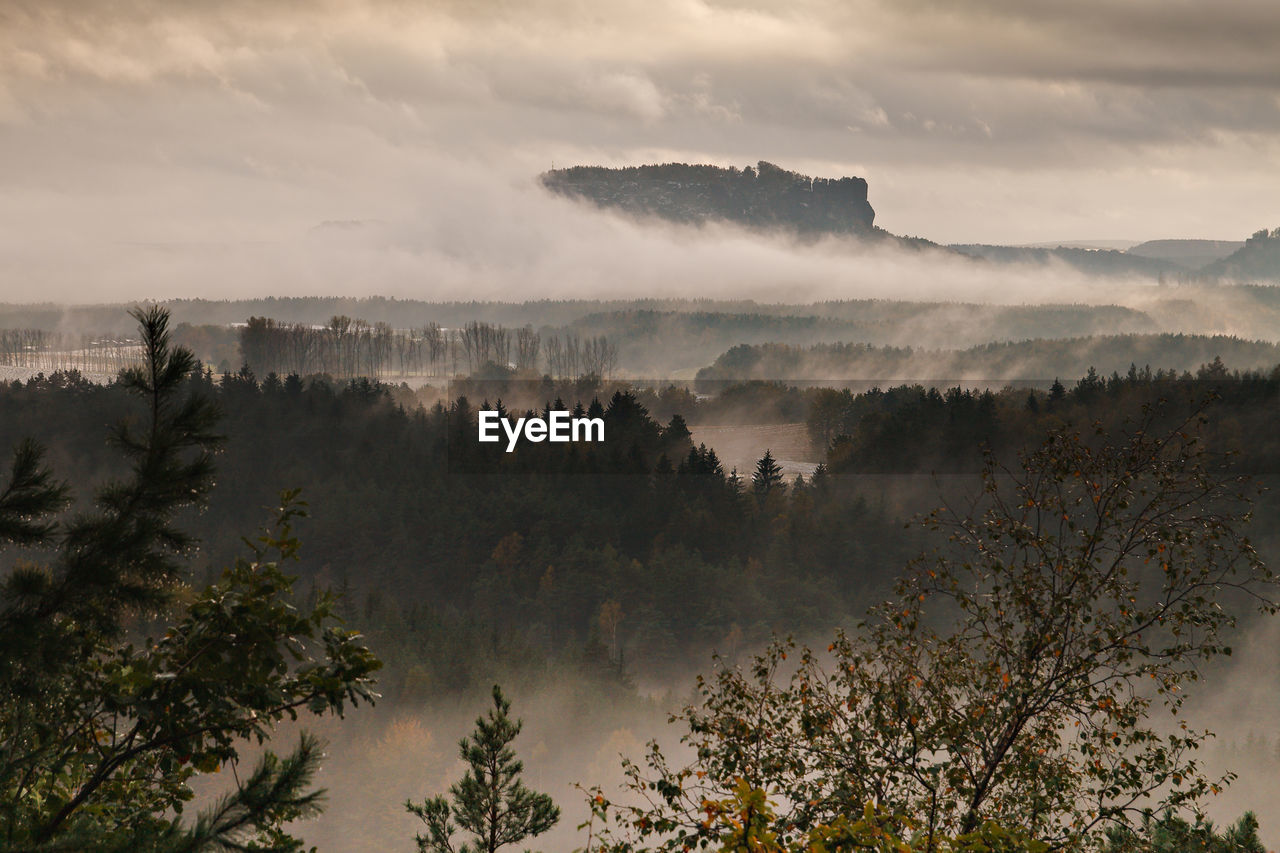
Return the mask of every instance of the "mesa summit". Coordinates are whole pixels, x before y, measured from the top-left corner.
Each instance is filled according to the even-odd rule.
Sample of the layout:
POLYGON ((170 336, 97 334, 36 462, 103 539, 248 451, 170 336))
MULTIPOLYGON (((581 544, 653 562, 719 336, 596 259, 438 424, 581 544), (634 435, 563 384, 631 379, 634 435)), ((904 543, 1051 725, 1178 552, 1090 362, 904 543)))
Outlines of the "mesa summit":
POLYGON ((545 440, 555 443, 584 442, 604 442, 604 419, 599 417, 574 417, 567 411, 551 411, 548 418, 536 417, 520 417, 513 422, 496 411, 481 411, 478 418, 478 441, 484 443, 499 442, 502 437, 499 430, 499 423, 508 440, 506 452, 513 452, 522 435, 528 441, 538 443, 545 440))

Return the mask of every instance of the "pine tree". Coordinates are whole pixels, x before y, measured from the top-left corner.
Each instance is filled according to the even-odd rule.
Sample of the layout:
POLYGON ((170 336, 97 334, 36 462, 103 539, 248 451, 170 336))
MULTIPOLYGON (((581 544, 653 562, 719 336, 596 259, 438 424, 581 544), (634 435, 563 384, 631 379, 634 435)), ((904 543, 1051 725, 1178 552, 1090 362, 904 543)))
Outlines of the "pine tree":
POLYGON ((825 492, 829 486, 829 479, 830 475, 826 463, 824 462, 818 464, 811 478, 810 483, 811 490, 818 493, 825 492))
POLYGON ((1065 386, 1056 377, 1051 388, 1048 397, 1050 408, 1054 407, 1065 399, 1066 393, 1065 386))
POLYGON ((276 723, 305 709, 321 715, 374 699, 370 674, 380 665, 355 634, 331 623, 332 601, 323 598, 306 612, 291 604, 293 579, 281 567, 298 553, 291 520, 306 514, 294 491, 283 495, 276 528, 250 545, 254 559, 239 560, 206 590, 183 589, 193 540, 173 522, 179 509, 202 505, 212 484, 218 410, 205 394, 192 353, 170 345, 167 312, 154 308, 134 313, 142 334, 143 364, 122 371, 117 384, 142 398, 146 416, 141 424, 119 426, 112 438, 132 464, 127 475, 98 487, 93 504, 74 516, 63 512, 72 496, 43 463, 43 451, 31 441, 20 445, 7 485, 0 492, 0 545, 31 547, 34 560, 20 560, 0 584, 0 815, 0 846, 7 850, 160 853, 233 849, 296 850, 301 844, 284 834, 283 825, 318 810, 318 792, 307 790, 322 753, 316 739, 303 735, 295 752, 282 758, 267 752, 248 779, 190 824, 180 820, 183 804, 192 798, 191 778, 237 761, 244 740, 267 741, 276 723), (143 639, 132 636, 141 615, 158 622, 157 635, 143 639))
POLYGON ((703 461, 704 472, 719 477, 724 476, 723 468, 714 450, 706 447, 700 444, 700 455, 703 461))
POLYGON ((667 446, 674 446, 691 440, 691 435, 685 419, 677 413, 672 415, 668 425, 662 430, 662 439, 667 446))
POLYGON ((510 703, 504 697, 499 686, 493 688, 494 709, 485 717, 477 718, 474 732, 460 741, 460 754, 470 768, 459 782, 450 788, 452 803, 444 795, 428 799, 421 804, 406 802, 406 809, 420 818, 427 825, 427 836, 416 835, 420 853, 493 853, 500 848, 546 832, 558 821, 561 812, 549 796, 531 791, 518 779, 524 768, 509 745, 521 731, 522 721, 509 719, 510 703), (459 829, 475 836, 471 842, 455 847, 452 838, 459 829))
POLYGON ((758 462, 752 480, 753 490, 756 495, 760 500, 782 485, 783 481, 782 470, 768 449, 758 462))

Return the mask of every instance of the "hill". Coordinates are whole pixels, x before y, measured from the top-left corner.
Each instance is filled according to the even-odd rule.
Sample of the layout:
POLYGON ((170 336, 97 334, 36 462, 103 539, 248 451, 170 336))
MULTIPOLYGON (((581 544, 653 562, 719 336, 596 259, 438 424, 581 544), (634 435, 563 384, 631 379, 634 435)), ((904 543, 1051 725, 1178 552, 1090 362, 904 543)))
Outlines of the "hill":
POLYGON ((697 374, 699 380, 781 380, 791 382, 863 381, 884 384, 915 382, 926 385, 947 385, 963 382, 1000 384, 1017 381, 1045 385, 1055 377, 1081 375, 1092 369, 1105 376, 1114 372, 1123 374, 1132 366, 1173 371, 1173 375, 1195 371, 1218 359, 1240 369, 1269 369, 1280 362, 1280 345, 1228 336, 1161 334, 1157 335, 1101 335, 1084 338, 1044 339, 987 344, 960 350, 930 350, 907 347, 878 347, 865 344, 820 344, 808 347, 779 344, 733 347, 697 374))
POLYGON ((604 208, 615 208, 634 215, 651 216, 682 223, 700 224, 711 221, 726 221, 759 228, 781 228, 808 235, 831 234, 872 234, 875 213, 868 201, 867 181, 859 177, 812 178, 760 160, 755 168, 736 169, 706 165, 670 164, 620 168, 580 166, 543 173, 540 180, 548 190, 568 197, 584 199, 604 208))
POLYGON ((803 236, 852 235, 892 240, 907 248, 935 247, 992 263, 1048 266, 1057 262, 1092 276, 1125 276, 1188 283, 1202 278, 1250 281, 1280 281, 1280 241, 1278 232, 1261 231, 1245 242, 1192 239, 1152 240, 1132 246, 1114 241, 1094 241, 1090 244, 1024 245, 955 244, 943 247, 924 238, 896 236, 876 227, 866 180, 857 177, 813 178, 761 160, 755 167, 738 168, 678 163, 617 168, 582 166, 551 170, 539 176, 543 187, 554 193, 635 216, 695 225, 720 221, 758 229, 780 230, 803 236))
POLYGON ((1190 270, 1198 270, 1216 261, 1221 260, 1244 246, 1244 241, 1207 240, 1203 239, 1164 239, 1147 241, 1128 248, 1126 254, 1168 261, 1178 264, 1190 270))
POLYGON ((967 255, 993 262, 1045 265, 1058 261, 1089 275, 1126 275, 1153 278, 1186 272, 1186 268, 1170 260, 1140 256, 1111 249, 1091 249, 1062 246, 1051 248, 1021 247, 979 244, 953 244, 949 248, 967 255))
POLYGON ((1235 252, 1204 267, 1202 273, 1205 277, 1245 281, 1280 282, 1280 228, 1272 230, 1262 229, 1254 234, 1235 252))

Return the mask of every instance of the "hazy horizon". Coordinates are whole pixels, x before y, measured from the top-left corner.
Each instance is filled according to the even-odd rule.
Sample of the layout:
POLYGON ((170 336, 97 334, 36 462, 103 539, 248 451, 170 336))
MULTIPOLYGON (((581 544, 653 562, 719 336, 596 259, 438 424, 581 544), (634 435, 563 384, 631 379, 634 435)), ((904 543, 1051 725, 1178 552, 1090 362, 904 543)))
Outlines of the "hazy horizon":
MULTIPOLYGON (((652 233, 546 196, 535 177, 554 165, 626 165, 678 161, 744 166, 764 159, 808 175, 866 177, 879 226, 937 241, 1011 244, 1187 238, 1236 240, 1280 222, 1280 103, 1275 95, 1280 9, 1261 1, 1173 7, 1152 0, 1061 6, 1045 2, 716 2, 397 3, 392 0, 330 0, 301 8, 282 2, 84 4, 75 0, 15 1, 0 10, 0 301, 90 301, 263 293, 368 293, 435 298, 523 289, 533 297, 600 291, 641 294, 708 253, 739 254, 735 240, 652 233), (369 239, 334 240, 314 229, 333 220, 376 223, 369 239)), ((770 258, 768 288, 813 274, 803 253, 781 251, 770 258)), ((727 282, 697 280, 707 295, 748 295, 766 284, 727 282)), ((840 291, 859 296, 866 282, 852 280, 840 291)))
MULTIPOLYGON (((329 790, 325 813, 292 829, 332 851, 409 848, 422 827, 413 804, 476 772, 451 814, 488 814, 490 845, 551 819, 521 817, 523 797, 480 809, 476 795, 522 777, 565 810, 543 849, 614 849, 600 828, 677 833, 661 845, 816 844, 868 827, 924 835, 981 827, 1076 844, 1149 804, 1206 807, 1221 826, 1253 808, 1270 843, 1280 839, 1279 639, 1275 577, 1262 563, 1280 549, 1280 433, 1280 4, 1271 0, 525 0, 0 0, 0 439, 15 452, 1 500, 0 630, 10 666, 0 677, 0 776, 10 791, 0 837, 22 845, 175 843, 180 825, 229 839, 309 813, 308 784, 329 790), (496 723, 487 765, 459 738, 499 696, 499 683, 528 725, 515 749, 528 768, 507 770, 496 723), (748 168, 762 161, 813 178, 865 178, 874 229, 857 182, 812 186, 763 166, 760 179, 693 169, 539 177, 551 169, 679 163, 748 168), (180 807, 190 778, 201 804, 243 786, 206 824, 180 807), (296 743, 303 758, 248 775, 251 757, 296 743), (784 635, 813 645, 808 651, 752 660, 784 635), (563 440, 560 408, 594 425, 563 440), (1099 253, 1162 240, 1223 241, 1099 253)), ((448 808, 429 806, 431 832, 450 835, 448 808)))

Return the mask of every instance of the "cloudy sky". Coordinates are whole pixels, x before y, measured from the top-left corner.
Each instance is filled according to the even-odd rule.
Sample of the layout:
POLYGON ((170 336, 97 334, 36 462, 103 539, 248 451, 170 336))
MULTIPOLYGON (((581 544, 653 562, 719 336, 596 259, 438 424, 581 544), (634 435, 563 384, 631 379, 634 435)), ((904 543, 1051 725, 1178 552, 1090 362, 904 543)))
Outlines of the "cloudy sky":
MULTIPOLYGON (((0 5, 0 298, 10 301, 358 290, 420 296, 501 295, 525 276, 539 295, 584 295, 589 284, 558 292, 553 282, 585 264, 597 281, 627 274, 598 256, 649 256, 689 244, 680 235, 645 236, 542 197, 532 179, 549 166, 683 161, 745 166, 762 158, 808 174, 866 176, 880 226, 945 242, 1002 242, 1179 237, 1237 239, 1280 220, 1280 5, 1269 0, 948 0, 456 0, 119 0, 1 0, 0 5)), ((674 274, 669 261, 647 272, 654 281, 674 274)))

